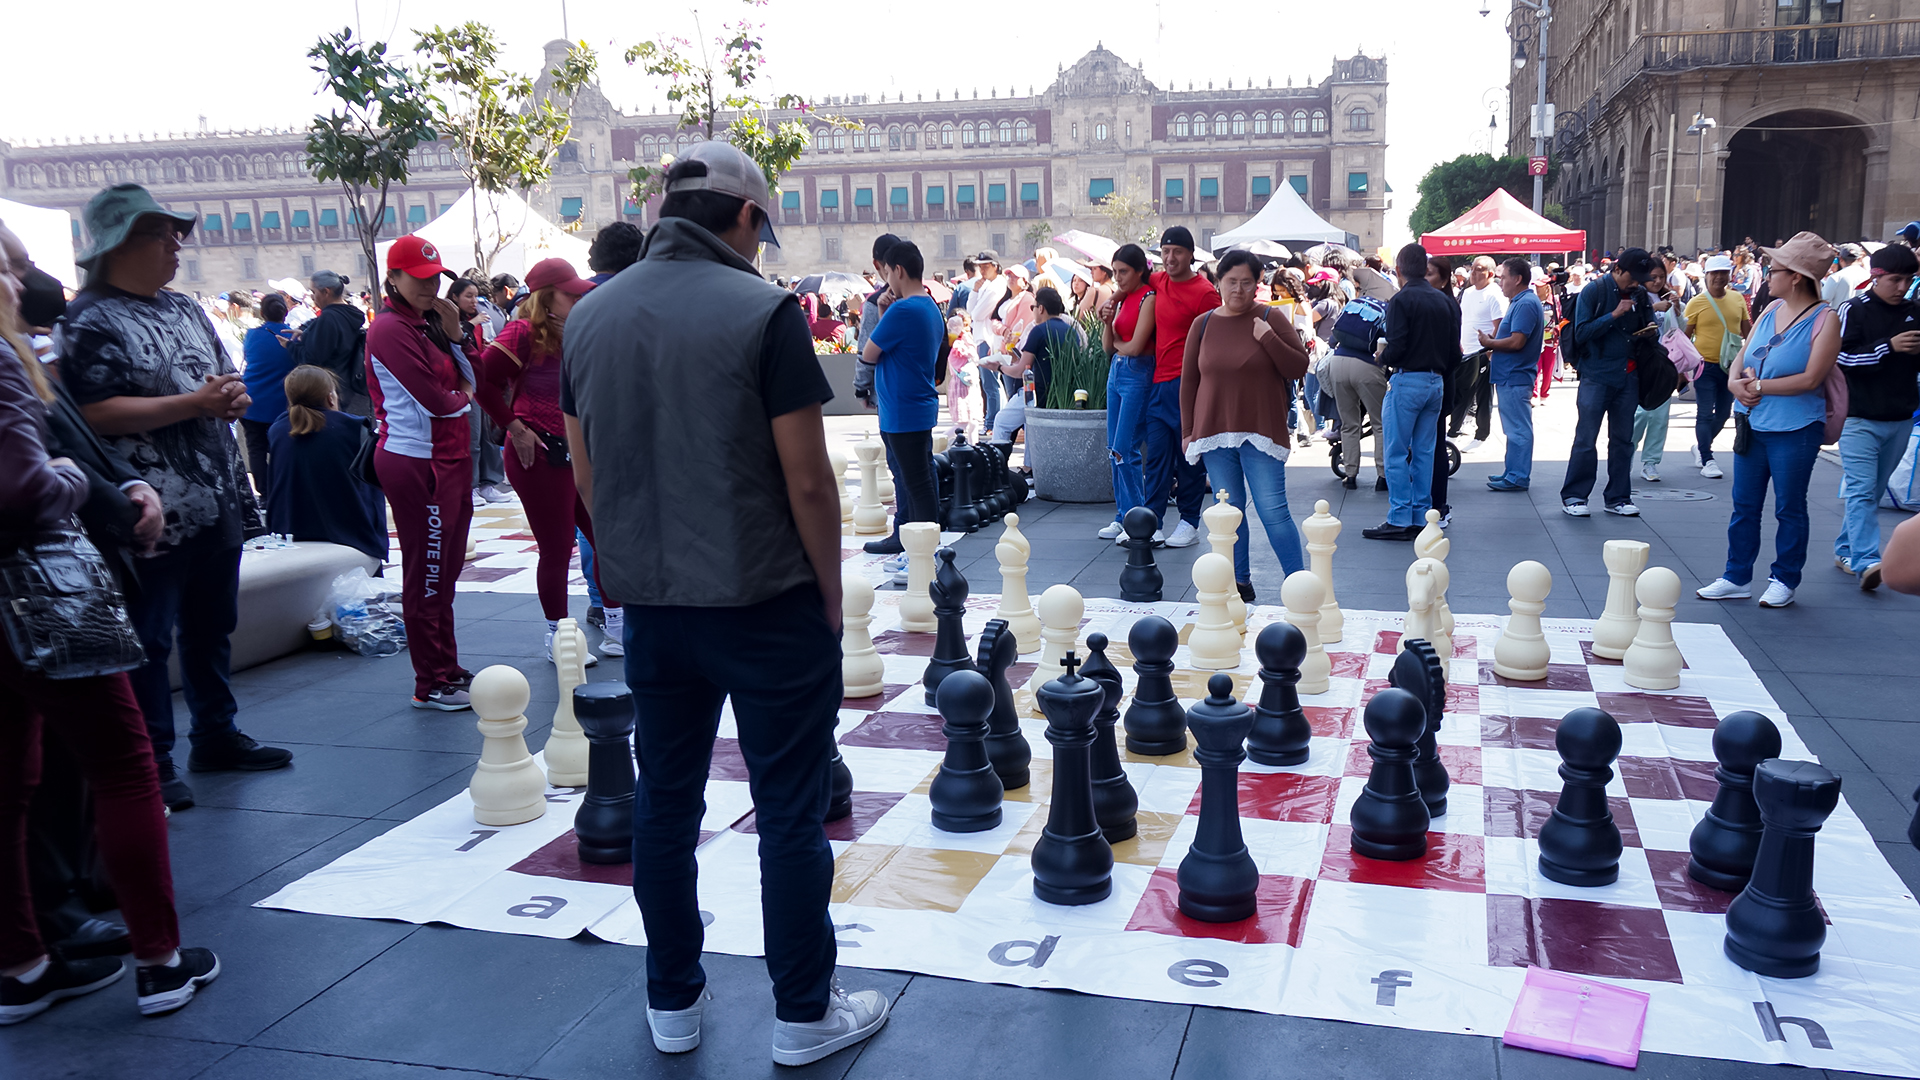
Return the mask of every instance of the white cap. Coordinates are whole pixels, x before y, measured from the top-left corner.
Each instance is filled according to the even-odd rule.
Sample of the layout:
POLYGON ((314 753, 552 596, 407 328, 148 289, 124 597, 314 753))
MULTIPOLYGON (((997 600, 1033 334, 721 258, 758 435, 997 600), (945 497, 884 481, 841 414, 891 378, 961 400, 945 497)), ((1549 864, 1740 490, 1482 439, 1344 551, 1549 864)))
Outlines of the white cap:
POLYGON ((1730 257, 1723 255, 1714 255, 1708 257, 1704 265, 1704 271, 1710 273, 1718 271, 1730 272, 1734 269, 1730 257))

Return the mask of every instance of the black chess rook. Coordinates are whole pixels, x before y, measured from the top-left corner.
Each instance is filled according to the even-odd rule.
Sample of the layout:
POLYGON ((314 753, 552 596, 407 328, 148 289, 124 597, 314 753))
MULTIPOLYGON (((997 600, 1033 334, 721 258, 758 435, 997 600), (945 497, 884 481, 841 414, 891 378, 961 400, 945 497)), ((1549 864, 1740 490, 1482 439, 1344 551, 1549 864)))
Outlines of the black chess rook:
POLYGON ((1094 738, 1093 717, 1104 701, 1104 692, 1096 682, 1077 674, 1078 660, 1070 650, 1064 658, 1065 675, 1043 685, 1036 694, 1041 710, 1048 720, 1047 739, 1053 746, 1053 786, 1048 821, 1031 854, 1035 896, 1047 903, 1072 906, 1090 904, 1106 898, 1112 891, 1113 853, 1097 822, 1093 807, 1090 753, 1094 738))
POLYGON ((1753 771, 1762 761, 1780 756, 1783 741, 1774 721, 1758 712, 1740 711, 1727 716, 1717 724, 1711 745, 1717 762, 1715 777, 1719 785, 1711 805, 1690 834, 1688 875, 1709 887, 1738 893, 1750 879, 1764 828, 1753 793, 1753 771))
POLYGON ((1031 747, 1022 731, 1012 689, 1006 673, 1018 654, 1017 640, 1004 619, 994 619, 987 623, 978 640, 978 664, 993 689, 993 702, 985 744, 987 755, 1005 790, 1017 790, 1030 784, 1031 747))
POLYGON ((1163 575, 1155 563, 1153 552, 1153 534, 1159 527, 1159 519, 1154 510, 1144 507, 1133 507, 1123 516, 1122 525, 1126 538, 1127 561, 1119 576, 1121 599, 1131 602, 1157 602, 1162 599, 1163 575))
POLYGON ((1550 880, 1577 887, 1598 887, 1617 881, 1624 842, 1607 802, 1605 788, 1613 776, 1612 766, 1624 742, 1617 720, 1599 708, 1580 708, 1567 713, 1556 728, 1555 743, 1563 762, 1558 771, 1563 780, 1563 790, 1549 819, 1543 824, 1538 841, 1540 872, 1550 880))
POLYGON ((1287 766, 1305 763, 1310 755, 1311 728, 1300 704, 1297 688, 1307 648, 1304 633, 1290 623, 1280 621, 1263 628, 1255 640, 1255 652, 1261 666, 1259 676, 1263 687, 1246 746, 1247 757, 1262 765, 1287 766))
POLYGON ((1450 778, 1438 753, 1437 735, 1443 720, 1446 697, 1446 669, 1434 646, 1424 639, 1412 639, 1403 643, 1403 650, 1394 663, 1389 676, 1390 685, 1412 692, 1421 699, 1427 718, 1425 729, 1417 743, 1414 770, 1415 779, 1431 818, 1443 817, 1447 810, 1450 778))
POLYGON ((1751 877, 1727 909, 1724 951, 1736 964, 1759 975, 1776 978, 1803 978, 1818 972, 1826 922, 1812 892, 1816 834, 1839 803, 1841 779, 1817 763, 1774 759, 1761 762, 1753 772, 1753 791, 1764 829, 1751 877))
POLYGON ((1232 678, 1218 672, 1209 679, 1209 697, 1188 710, 1188 723, 1196 739, 1195 759, 1202 769, 1201 811, 1194 841, 1177 870, 1179 910, 1188 917, 1207 922, 1234 922, 1255 914, 1259 873, 1244 843, 1239 819, 1238 768, 1245 755, 1241 747, 1254 723, 1253 710, 1232 698, 1232 678))
POLYGON ((1430 818, 1413 774, 1417 742, 1426 724, 1425 709, 1413 693, 1392 687, 1377 692, 1364 708, 1363 723, 1370 740, 1368 752, 1373 762, 1369 777, 1351 810, 1352 850, 1363 857, 1391 861, 1408 861, 1425 855, 1430 818))
POLYGON ((937 689, 941 681, 951 672, 971 668, 963 622, 969 590, 968 582, 954 564, 955 553, 951 547, 943 546, 936 551, 936 572, 928 587, 937 625, 935 648, 924 674, 925 699, 928 706, 935 706, 937 689))
POLYGON ((994 691, 987 678, 974 670, 955 671, 941 683, 937 702, 948 744, 943 762, 929 789, 933 827, 951 833, 970 833, 993 829, 1001 824, 1003 788, 987 757, 985 744, 988 728, 987 719, 994 706, 994 691))
POLYGON ((1127 751, 1144 756, 1166 756, 1186 750, 1185 714, 1176 697, 1171 678, 1174 668, 1172 659, 1179 645, 1178 632, 1166 618, 1150 615, 1138 619, 1128 632, 1128 645, 1135 659, 1133 667, 1137 679, 1133 700, 1123 717, 1127 751))
POLYGON ((1088 636, 1089 658, 1080 669, 1081 676, 1092 679, 1102 687, 1105 696, 1095 719, 1095 740, 1091 753, 1091 763, 1095 817, 1110 845, 1132 838, 1137 832, 1138 797, 1122 767, 1114 730, 1120 719, 1119 704, 1124 692, 1122 678, 1105 653, 1109 641, 1105 634, 1095 632, 1088 636))
POLYGON ((615 681, 584 684, 573 689, 574 714, 589 742, 587 790, 575 815, 574 828, 580 861, 598 864, 623 864, 632 862, 632 827, 635 786, 634 758, 630 742, 635 722, 634 704, 628 687, 615 681))

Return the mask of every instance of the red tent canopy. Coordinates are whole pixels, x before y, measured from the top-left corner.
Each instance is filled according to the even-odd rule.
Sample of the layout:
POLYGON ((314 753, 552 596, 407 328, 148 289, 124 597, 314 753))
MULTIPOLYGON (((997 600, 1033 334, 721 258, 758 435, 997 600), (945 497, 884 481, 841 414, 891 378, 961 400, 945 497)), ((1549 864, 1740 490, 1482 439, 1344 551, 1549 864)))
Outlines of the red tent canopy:
POLYGON ((1423 235, 1421 242, 1430 255, 1485 254, 1508 252, 1560 252, 1585 250, 1585 231, 1564 229, 1525 207, 1504 189, 1497 189, 1476 207, 1441 228, 1423 235))

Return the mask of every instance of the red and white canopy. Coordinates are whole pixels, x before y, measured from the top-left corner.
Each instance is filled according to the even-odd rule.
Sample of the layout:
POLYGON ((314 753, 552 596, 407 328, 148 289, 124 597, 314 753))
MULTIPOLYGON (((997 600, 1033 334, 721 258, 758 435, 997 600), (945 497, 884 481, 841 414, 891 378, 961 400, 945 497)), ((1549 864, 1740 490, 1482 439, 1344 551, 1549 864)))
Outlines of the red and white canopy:
POLYGON ((1565 229, 1528 209, 1504 189, 1497 188, 1485 200, 1450 223, 1422 236, 1421 242, 1430 255, 1468 255, 1513 252, 1555 252, 1584 251, 1586 241, 1586 231, 1565 229))

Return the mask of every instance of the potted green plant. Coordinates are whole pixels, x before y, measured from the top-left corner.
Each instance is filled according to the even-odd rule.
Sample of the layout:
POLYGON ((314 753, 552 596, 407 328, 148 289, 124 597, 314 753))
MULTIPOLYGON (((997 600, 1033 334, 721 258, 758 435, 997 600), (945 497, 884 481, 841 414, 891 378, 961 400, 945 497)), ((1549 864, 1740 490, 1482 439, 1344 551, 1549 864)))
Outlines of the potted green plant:
POLYGON ((1057 502, 1098 503, 1112 500, 1112 473, 1106 441, 1106 390, 1110 360, 1102 348, 1098 323, 1090 317, 1082 321, 1080 340, 1060 345, 1051 352, 1051 370, 1046 401, 1026 410, 1026 457, 1033 470, 1035 493, 1040 499, 1057 502))

